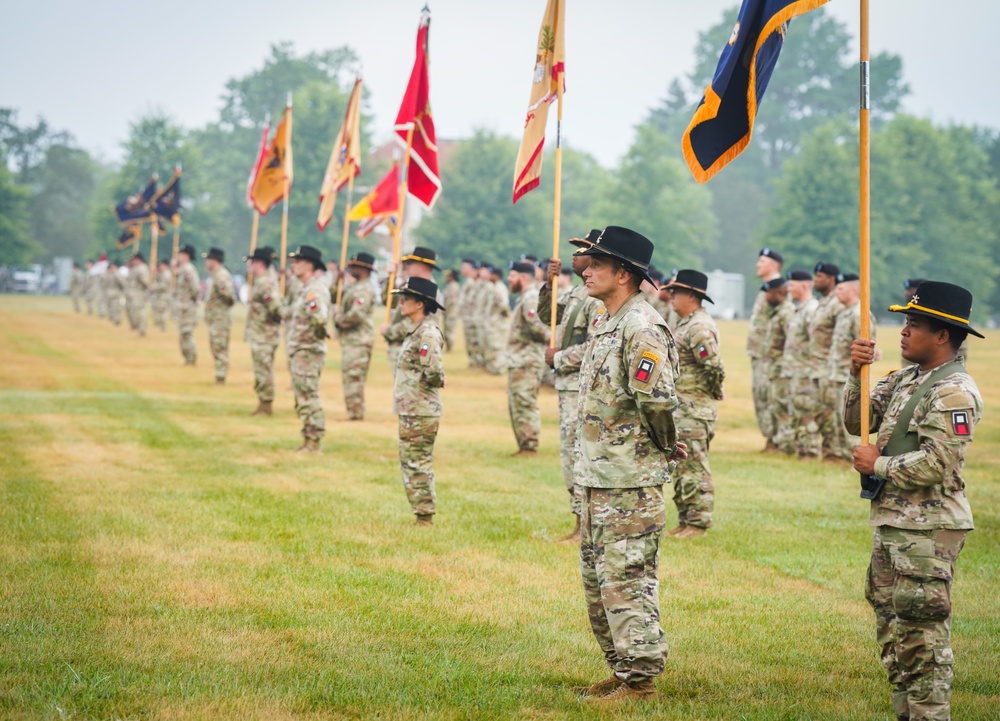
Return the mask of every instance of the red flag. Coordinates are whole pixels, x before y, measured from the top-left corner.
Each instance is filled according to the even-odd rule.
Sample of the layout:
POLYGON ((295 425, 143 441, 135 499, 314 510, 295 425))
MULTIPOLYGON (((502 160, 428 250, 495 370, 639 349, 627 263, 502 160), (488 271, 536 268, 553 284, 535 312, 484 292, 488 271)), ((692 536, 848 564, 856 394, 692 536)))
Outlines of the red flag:
POLYGON ((246 191, 246 198, 248 206, 252 208, 254 207, 252 192, 257 177, 264 162, 267 152, 267 144, 269 132, 269 120, 265 120, 261 141, 255 164, 251 169, 250 175, 248 179, 246 191))
POLYGON ((399 211, 400 198, 399 194, 400 178, 399 164, 396 163, 373 190, 369 193, 350 210, 348 216, 349 220, 354 221, 375 217, 384 217, 399 211))
POLYGON ((394 127, 398 140, 405 147, 408 132, 412 127, 413 133, 409 166, 407 170, 408 193, 428 209, 432 207, 441 191, 441 183, 438 167, 436 136, 429 98, 428 59, 429 10, 424 9, 418 30, 415 61, 407 88, 394 127))

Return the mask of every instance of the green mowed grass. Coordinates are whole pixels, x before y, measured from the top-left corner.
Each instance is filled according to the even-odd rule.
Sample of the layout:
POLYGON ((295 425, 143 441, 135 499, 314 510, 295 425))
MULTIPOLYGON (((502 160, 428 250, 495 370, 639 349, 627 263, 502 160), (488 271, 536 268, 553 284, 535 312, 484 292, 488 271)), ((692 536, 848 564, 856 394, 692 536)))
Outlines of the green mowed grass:
MULTIPOLYGON (((322 457, 301 457, 291 452, 300 442, 284 358, 279 351, 277 413, 270 419, 248 417, 255 405, 248 347, 242 340, 242 318, 234 326, 229 383, 214 387, 204 325, 198 327, 199 365, 183 369, 174 329, 141 339, 94 317, 74 315, 68 299, 4 297, 0 303, 0 717, 14 719, 540 719, 591 718, 694 719, 890 719, 892 715, 862 586, 870 547, 867 505, 857 497, 857 476, 844 466, 762 455, 750 399, 744 323, 721 324, 729 377, 712 458, 717 491, 716 527, 694 542, 664 541, 661 554, 661 612, 672 653, 655 704, 602 711, 582 707, 570 688, 606 675, 587 623, 575 549, 552 542, 569 529, 568 503, 559 468, 555 393, 544 390, 542 450, 535 459, 514 459, 503 379, 469 371, 460 352, 448 355, 445 409, 435 460, 440 511, 433 529, 415 529, 399 478, 391 386, 383 348, 377 348, 368 388, 368 419, 347 423, 340 392, 339 348, 333 341, 321 387, 329 426, 322 457)), ((1000 419, 992 409, 1000 398, 1000 342, 975 342, 970 365, 988 408, 970 451, 967 478, 977 524, 960 559, 954 594, 955 717, 986 720, 1000 717, 1000 621, 997 610, 1000 492, 1000 419)), ((880 333, 889 359, 898 357, 894 328, 880 333)))

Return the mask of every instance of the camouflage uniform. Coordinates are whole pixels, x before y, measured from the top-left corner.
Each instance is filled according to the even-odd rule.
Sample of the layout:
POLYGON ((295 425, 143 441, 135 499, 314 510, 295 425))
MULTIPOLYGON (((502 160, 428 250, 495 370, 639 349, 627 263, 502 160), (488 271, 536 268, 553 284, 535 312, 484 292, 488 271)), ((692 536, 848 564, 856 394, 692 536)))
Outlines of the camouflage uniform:
POLYGON ((170 296, 171 272, 166 270, 160 270, 157 274, 152 286, 150 294, 153 320, 154 324, 163 331, 166 331, 166 321, 169 314, 170 306, 170 296))
MULTIPOLYGON (((558 396, 560 439, 560 454, 564 482, 571 498, 571 511, 577 516, 581 515, 583 490, 575 484, 574 471, 577 431, 579 424, 578 408, 579 400, 580 367, 590 338, 606 312, 600 300, 590 297, 584 285, 580 284, 572 287, 570 292, 557 299, 556 318, 556 346, 559 350, 554 354, 555 386, 558 396)), ((549 325, 551 321, 551 287, 546 283, 539 292, 538 314, 544 324, 549 325)))
POLYGON ((505 284, 499 281, 485 281, 480 297, 481 301, 477 316, 480 323, 480 347, 485 368, 489 374, 498 375, 504 373, 504 350, 509 334, 511 312, 509 292, 505 284))
POLYGON ((494 283, 488 279, 478 279, 472 293, 472 331, 475 342, 476 353, 475 357, 476 367, 485 369, 487 365, 488 347, 490 324, 488 317, 484 315, 484 310, 489 304, 494 283))
POLYGON ((399 453, 402 481, 413 513, 419 516, 433 515, 436 511, 436 498, 433 467, 433 449, 442 412, 440 390, 444 385, 445 379, 442 356, 444 340, 439 327, 426 316, 420 323, 414 326, 403 342, 395 375, 393 412, 399 414, 399 453))
POLYGON ((613 315, 596 327, 581 366, 578 416, 581 420, 577 438, 576 482, 584 488, 581 524, 581 569, 590 624, 608 665, 621 681, 639 681, 662 674, 668 650, 659 622, 658 581, 659 542, 666 522, 662 484, 670 481, 670 458, 676 446, 677 435, 672 415, 678 404, 673 382, 678 372, 677 350, 663 320, 637 292, 613 315))
POLYGON ((81 313, 81 298, 84 293, 86 285, 86 279, 81 269, 74 268, 71 275, 69 291, 72 298, 74 309, 76 313, 81 313))
POLYGON ((685 318, 681 318, 673 334, 679 360, 679 373, 676 378, 676 392, 678 404, 674 417, 678 437, 687 444, 688 459, 678 460, 674 473, 674 502, 678 512, 679 525, 706 528, 711 527, 714 507, 714 487, 708 460, 709 446, 713 438, 718 412, 718 400, 722 399, 725 373, 720 351, 718 326, 704 308, 699 308, 685 318))
POLYGON ((751 361, 751 380, 755 414, 760 432, 767 439, 769 418, 767 411, 767 380, 765 374, 766 364, 763 358, 767 324, 773 314, 773 309, 767 304, 764 291, 759 291, 753 304, 749 321, 749 328, 746 348, 751 361))
POLYGON ((765 338, 762 347, 761 372, 765 382, 764 396, 766 401, 765 406, 764 425, 765 437, 776 446, 779 434, 782 410, 788 403, 788 384, 783 382, 782 373, 783 358, 789 324, 795 312, 795 307, 788 297, 774 308, 765 328, 765 338))
POLYGON ((369 369, 374 342, 374 325, 372 317, 375 300, 375 290, 368 278, 344 287, 340 311, 334 318, 334 327, 339 331, 342 348, 342 379, 344 399, 349 418, 359 421, 365 417, 365 384, 369 369))
POLYGON ((777 429, 773 443, 781 450, 790 454, 797 454, 797 428, 801 426, 809 401, 809 395, 812 391, 812 382, 808 375, 809 325, 818 305, 816 298, 810 295, 805 302, 798 305, 788 324, 780 372, 780 381, 777 392, 780 398, 784 393, 785 400, 776 410, 775 425, 777 429))
POLYGON ((254 389, 260 401, 266 403, 273 402, 275 395, 274 357, 281 336, 282 303, 279 291, 277 275, 271 267, 261 275, 254 278, 249 302, 247 320, 247 339, 250 345, 254 375, 254 389))
POLYGON ((129 321, 132 328, 138 331, 141 336, 145 336, 147 331, 147 325, 146 308, 149 289, 149 266, 144 263, 136 263, 129 269, 128 282, 126 292, 126 304, 129 314, 129 321))
MULTIPOLYGON (((477 332, 475 313, 475 301, 479 283, 479 278, 465 279, 462 284, 459 296, 459 304, 465 345, 470 367, 478 367, 478 360, 480 353, 478 345, 479 340, 477 332)), ((445 307, 450 308, 450 304, 445 307)))
MULTIPOLYGON (((955 563, 969 531, 975 528, 962 477, 966 448, 982 415, 983 403, 974 380, 960 367, 937 379, 927 394, 918 402, 909 425, 910 432, 917 434, 920 449, 899 455, 878 457, 874 473, 887 481, 881 495, 871 502, 870 525, 875 526, 872 552, 866 585, 866 598, 875 611, 878 643, 892 689, 892 701, 898 719, 949 720, 954 658, 950 644, 951 592, 955 563)), ((934 369, 923 371, 913 365, 880 379, 871 393, 871 427, 877 431, 876 447, 884 449, 906 402, 934 369)), ((860 380, 850 377, 844 388, 843 413, 847 430, 856 435, 860 430, 860 380)))
POLYGON ((299 283, 300 288, 290 307, 286 340, 297 415, 303 423, 302 434, 306 441, 319 441, 325 434, 325 419, 319 392, 319 383, 327 352, 325 340, 328 335, 330 292, 316 273, 305 285, 299 283))
POLYGON ((106 273, 98 272, 91 275, 91 290, 93 294, 93 301, 96 307, 99 318, 108 317, 108 310, 106 296, 106 281, 105 279, 106 273))
MULTIPOLYGON (((824 400, 834 411, 834 426, 832 440, 830 446, 830 454, 848 460, 853 460, 853 450, 860 442, 860 437, 849 435, 844 425, 841 407, 844 384, 850 376, 850 368, 851 364, 850 349, 854 339, 861 337, 860 327, 861 323, 860 303, 856 302, 851 306, 846 306, 837 317, 832 338, 828 362, 828 374, 824 388, 824 400)), ((870 318, 871 340, 876 338, 876 324, 873 314, 870 318)))
POLYGON ((175 287, 175 304, 180 340, 180 347, 186 363, 194 365, 197 356, 194 335, 194 331, 197 321, 197 306, 200 293, 200 281, 197 271, 190 261, 178 270, 177 280, 175 287))
POLYGON ((102 285, 107 308, 108 316, 112 323, 119 326, 121 322, 122 306, 122 295, 124 291, 124 284, 117 270, 109 270, 104 274, 102 285))
POLYGON ((513 431, 520 451, 537 451, 541 428, 541 418, 537 400, 541 376, 545 368, 544 349, 550 334, 549 327, 542 322, 537 313, 539 288, 534 283, 523 290, 513 311, 504 366, 508 369, 508 402, 513 431))
POLYGON ((208 327, 211 351, 215 362, 215 378, 218 383, 225 380, 229 365, 229 346, 232 323, 231 308, 235 302, 233 279, 229 271, 221 264, 212 275, 211 282, 204 308, 204 317, 208 327))
POLYGON ((809 365, 810 391, 804 400, 804 412, 801 424, 798 428, 798 455, 810 457, 816 456, 835 457, 833 449, 836 432, 834 425, 836 400, 830 398, 828 377, 830 348, 837 317, 844 307, 837 298, 835 292, 831 292, 820 300, 809 326, 809 365))
POLYGON ((93 315, 95 303, 95 295, 94 291, 95 281, 94 277, 87 271, 83 276, 83 281, 82 296, 85 303, 88 315, 93 315))
POLYGON ((456 281, 446 282, 442 293, 444 305, 447 311, 443 313, 441 321, 446 351, 450 352, 455 345, 458 322, 462 314, 460 298, 462 288, 456 281))

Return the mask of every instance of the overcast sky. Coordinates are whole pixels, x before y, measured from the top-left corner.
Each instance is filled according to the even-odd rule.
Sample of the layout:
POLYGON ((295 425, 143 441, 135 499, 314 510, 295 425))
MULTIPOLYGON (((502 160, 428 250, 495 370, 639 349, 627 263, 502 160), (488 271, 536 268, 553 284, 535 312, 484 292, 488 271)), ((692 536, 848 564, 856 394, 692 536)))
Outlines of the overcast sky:
MULTIPOLYGON (((260 68, 271 44, 289 39, 299 52, 349 45, 360 55, 375 117, 374 138, 387 138, 410 71, 421 0, 281 0, 174 0, 160 3, 111 0, 36 0, 3 3, 4 36, 0 46, 0 105, 19 109, 22 125, 43 116, 53 128, 69 130, 82 146, 108 160, 118 160, 129 124, 151 110, 162 110, 186 127, 201 127, 216 118, 225 81, 260 68)), ((567 0, 567 90, 564 113, 564 143, 592 153, 607 166, 616 162, 631 141, 632 129, 664 94, 670 81, 691 71, 696 35, 721 19, 736 0, 567 0)), ((439 138, 462 138, 479 126, 516 137, 520 133, 528 97, 535 44, 546 0, 431 0, 431 98, 439 138)), ((937 121, 1000 127, 997 71, 1000 0, 872 0, 872 52, 886 50, 903 56, 905 77, 913 92, 904 109, 937 121)), ((826 8, 857 34, 859 0, 832 0, 826 8)))

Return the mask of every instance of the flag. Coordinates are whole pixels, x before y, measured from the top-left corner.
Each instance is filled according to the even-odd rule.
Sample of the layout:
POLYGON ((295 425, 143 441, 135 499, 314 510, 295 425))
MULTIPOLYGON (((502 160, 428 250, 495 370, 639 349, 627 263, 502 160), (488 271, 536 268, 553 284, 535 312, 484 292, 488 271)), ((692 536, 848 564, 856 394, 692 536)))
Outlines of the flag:
POLYGON ((157 192, 156 176, 154 175, 141 194, 130 196, 124 201, 114 207, 113 211, 119 223, 149 222, 153 215, 149 205, 157 192))
POLYGON ((548 105, 557 99, 560 84, 564 82, 565 56, 564 29, 565 0, 548 0, 539 36, 531 91, 524 129, 515 169, 512 203, 516 203, 520 197, 539 186, 542 165, 548 105))
POLYGON ((399 189, 400 185, 400 168, 397 162, 374 189, 370 192, 349 211, 348 220, 355 221, 377 217, 384 218, 399 211, 400 199, 399 189))
POLYGON ((410 78, 394 127, 398 142, 405 148, 408 132, 413 128, 413 133, 407 177, 407 192, 428 209, 432 207, 441 191, 441 181, 439 177, 436 135, 429 99, 428 61, 429 11, 425 7, 418 29, 415 61, 410 78))
POLYGON ((142 233, 142 226, 139 224, 133 224, 125 227, 117 242, 117 248, 120 250, 124 249, 132 245, 136 242, 141 239, 142 233))
POLYGON ((286 187, 290 189, 293 178, 292 127, 292 107, 288 105, 276 130, 275 134, 256 175, 251 192, 251 199, 255 209, 264 216, 277 202, 285 198, 286 187))
POLYGON ((324 177, 320 193, 320 207, 317 223, 319 230, 323 231, 332 217, 337 192, 352 178, 360 174, 360 110, 362 87, 362 79, 358 77, 348 103, 344 122, 335 141, 324 177))
POLYGON ((756 114, 779 55, 790 20, 822 5, 829 0, 743 0, 737 21, 727 45, 723 51, 714 76, 683 137, 682 143, 684 158, 698 183, 706 182, 742 152, 750 141, 756 114))
POLYGON ((247 203, 250 208, 254 208, 253 193, 253 188, 262 167, 267 156, 267 146, 269 131, 269 120, 265 120, 260 144, 255 163, 251 169, 246 188, 246 197, 247 203))
POLYGON ((377 227, 383 223, 389 226, 391 231, 394 231, 398 221, 398 214, 389 214, 389 215, 367 218, 359 222, 356 233, 357 237, 363 239, 372 233, 377 227))
POLYGON ((181 198, 181 189, 180 182, 181 170, 177 167, 172 178, 151 200, 149 204, 154 214, 176 226, 180 224, 181 198))

